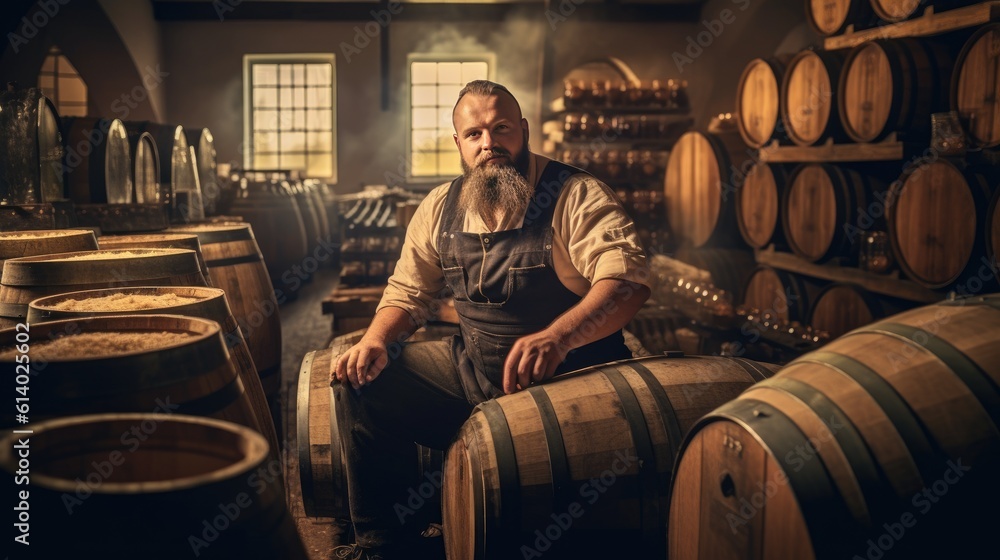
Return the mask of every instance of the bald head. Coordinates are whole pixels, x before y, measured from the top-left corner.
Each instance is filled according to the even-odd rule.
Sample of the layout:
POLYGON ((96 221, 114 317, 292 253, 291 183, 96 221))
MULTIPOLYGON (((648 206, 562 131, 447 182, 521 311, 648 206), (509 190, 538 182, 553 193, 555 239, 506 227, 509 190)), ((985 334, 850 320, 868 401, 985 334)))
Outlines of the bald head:
POLYGON ((509 99, 516 108, 518 121, 522 116, 519 104, 511 92, 503 85, 487 80, 475 80, 468 83, 459 93, 453 112, 453 122, 456 113, 464 97, 469 94, 482 97, 501 96, 509 99))

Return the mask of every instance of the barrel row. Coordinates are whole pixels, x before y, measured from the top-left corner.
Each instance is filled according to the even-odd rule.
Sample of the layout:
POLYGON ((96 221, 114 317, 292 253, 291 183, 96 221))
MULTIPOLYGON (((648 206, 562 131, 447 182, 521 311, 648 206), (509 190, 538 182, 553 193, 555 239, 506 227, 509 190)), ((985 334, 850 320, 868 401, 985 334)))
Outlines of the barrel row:
POLYGON ((978 0, 806 0, 804 5, 807 20, 811 28, 817 33, 823 36, 830 36, 847 32, 849 27, 856 31, 876 26, 881 22, 894 23, 918 17, 929 7, 933 7, 936 13, 976 3, 978 0))
POLYGON ((737 94, 737 122, 744 141, 751 147, 761 147, 772 141, 808 146, 828 141, 877 142, 893 134, 909 141, 925 141, 931 136, 931 114, 952 110, 959 114, 971 147, 994 147, 1000 144, 1000 127, 995 118, 1000 108, 992 92, 995 85, 988 80, 994 67, 991 48, 1000 33, 1000 24, 981 27, 962 44, 939 38, 878 40, 864 43, 850 50, 828 51, 806 50, 795 55, 752 60, 743 72, 737 94))

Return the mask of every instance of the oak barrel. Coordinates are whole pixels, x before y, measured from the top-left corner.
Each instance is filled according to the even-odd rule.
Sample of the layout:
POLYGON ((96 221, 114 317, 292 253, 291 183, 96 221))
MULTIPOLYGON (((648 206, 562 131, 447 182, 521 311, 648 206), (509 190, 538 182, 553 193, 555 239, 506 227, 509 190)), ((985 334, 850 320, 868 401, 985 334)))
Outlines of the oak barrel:
POLYGON ((1000 251, 1000 189, 996 190, 987 213, 986 240, 986 254, 989 263, 992 263, 996 277, 1000 281, 1000 268, 997 267, 998 251, 1000 251))
POLYGON ((878 17, 887 22, 899 22, 922 15, 924 9, 931 4, 935 9, 935 14, 959 7, 976 3, 980 0, 870 0, 872 8, 878 17))
MULTIPOLYGON (((238 423, 264 433, 240 377, 230 361, 220 326, 215 321, 176 315, 118 315, 97 317, 80 317, 30 325, 30 369, 37 374, 31 380, 30 418, 32 422, 53 418, 100 412, 161 412, 208 416, 238 423)), ((13 373, 19 329, 0 330, 0 359, 13 373)), ((13 421, 12 416, 5 416, 4 423, 13 421)))
POLYGON ((995 517, 981 509, 999 495, 995 474, 1000 462, 1000 347, 995 343, 1000 324, 1000 299, 995 295, 941 303, 902 313, 854 331, 797 360, 700 420, 686 437, 673 481, 669 531, 670 558, 891 558, 977 557, 991 544, 995 517))
POLYGON ((269 180, 251 181, 245 177, 240 179, 235 198, 226 212, 244 217, 244 221, 252 225, 258 243, 272 283, 275 288, 284 287, 287 291, 289 287, 282 277, 295 266, 300 264, 307 254, 308 248, 308 239, 300 208, 287 183, 269 180))
POLYGON ((992 181, 983 173, 993 173, 989 169, 961 168, 942 158, 927 163, 908 173, 892 185, 889 194, 888 231, 895 258, 903 272, 912 280, 930 288, 944 288, 976 276, 985 256, 985 212, 991 196, 992 181))
POLYGON ((848 26, 853 25, 857 29, 868 27, 873 16, 869 0, 805 0, 806 19, 810 27, 817 33, 822 36, 838 35, 846 31, 848 26))
POLYGON ((30 494, 30 545, 33 558, 137 558, 165 560, 193 557, 207 559, 308 560, 267 455, 267 441, 253 430, 228 422, 180 414, 96 414, 35 423, 30 438, 31 475, 25 486, 15 485, 18 459, 16 446, 21 434, 6 435, 0 453, 4 489, 14 494, 16 488, 30 494))
POLYGON ((225 291, 234 315, 243 332, 258 370, 265 393, 273 400, 277 399, 280 389, 282 341, 280 316, 278 305, 285 301, 284 294, 274 291, 252 228, 248 223, 226 222, 209 224, 177 226, 167 231, 174 233, 193 234, 198 236, 213 285, 225 291))
POLYGON ((130 151, 133 167, 133 182, 135 190, 135 201, 139 204, 165 204, 170 200, 168 192, 164 192, 164 186, 160 182, 160 167, 159 156, 156 144, 152 136, 146 132, 135 133, 130 131, 129 136, 130 151))
MULTIPOLYGON (((349 497, 345 466, 346 460, 340 437, 336 412, 336 404, 330 382, 330 363, 361 339, 367 329, 363 329, 335 337, 328 348, 307 353, 302 361, 298 379, 296 410, 296 425, 298 464, 304 510, 307 516, 333 518, 345 523, 350 523, 349 497)), ((441 451, 415 444, 420 474, 428 473, 432 475, 441 471, 444 455, 441 451)), ((457 328, 441 327, 423 328, 412 335, 408 341, 437 340, 458 332, 457 328)), ((436 494, 430 498, 436 501, 440 496, 436 494)))
POLYGON ((822 262, 835 257, 842 257, 851 262, 856 260, 859 223, 864 224, 865 215, 879 223, 884 219, 884 211, 872 213, 867 210, 874 200, 873 193, 884 191, 884 187, 876 180, 846 167, 829 164, 803 164, 793 172, 782 201, 781 219, 785 239, 795 254, 811 262, 822 262))
POLYGON ((740 359, 710 357, 682 358, 657 357, 632 359, 587 368, 518 393, 481 403, 463 426, 446 456, 442 498, 445 545, 448 557, 468 559, 531 557, 531 552, 554 558, 610 557, 663 558, 669 481, 681 437, 698 418, 776 371, 777 367, 740 359))
POLYGON ((208 128, 185 128, 185 133, 189 146, 195 149, 196 170, 202 195, 205 215, 211 215, 217 213, 219 203, 222 196, 222 188, 217 172, 217 156, 214 137, 208 128))
POLYGON ((785 240, 779 217, 781 213, 781 206, 788 183, 788 174, 781 165, 757 162, 749 172, 741 187, 736 191, 736 216, 741 235, 748 245, 761 250, 771 244, 783 246, 785 240))
POLYGON ((204 259, 200 243, 197 236, 193 234, 165 233, 158 233, 154 234, 137 234, 104 236, 98 237, 98 243, 101 249, 164 248, 188 249, 195 252, 203 275, 208 285, 212 285, 210 275, 204 259))
POLYGON ((61 121, 62 136, 65 143, 65 180, 67 196, 77 204, 130 204, 133 200, 133 171, 128 134, 122 121, 118 119, 63 117, 61 121))
POLYGON ((7 259, 68 252, 94 250, 98 249, 98 243, 93 231, 89 230, 65 229, 66 230, 40 230, 0 232, 0 272, 2 272, 3 264, 7 259))
POLYGON ((675 145, 670 154, 666 169, 664 187, 669 229, 678 240, 693 247, 712 246, 742 246, 743 242, 735 225, 735 193, 738 189, 748 160, 748 149, 736 134, 715 134, 692 131, 684 134, 675 145))
POLYGON ((730 294, 733 302, 743 301, 743 291, 751 274, 756 266, 753 252, 736 249, 688 249, 682 248, 675 253, 677 260, 684 262, 709 273, 713 285, 724 290, 730 294))
POLYGON ((29 302, 39 297, 82 290, 128 286, 208 286, 194 252, 182 249, 135 249, 74 252, 10 259, 5 262, 0 284, 0 328, 11 327, 26 316, 29 302))
POLYGON ((64 186, 63 163, 64 147, 59 128, 60 119, 54 104, 37 88, 27 88, 22 90, 0 91, 0 205, 20 205, 44 203, 65 199, 64 186))
POLYGON ((810 310, 808 324, 815 329, 828 333, 831 339, 839 337, 852 330, 869 324, 898 309, 885 299, 878 297, 859 286, 845 283, 835 283, 826 287, 815 297, 810 310))
POLYGON ((897 39, 866 42, 854 48, 848 55, 840 78, 838 100, 839 118, 848 136, 856 142, 873 142, 882 140, 895 131, 898 138, 929 140, 931 128, 931 114, 946 110, 948 106, 948 92, 954 61, 947 48, 941 43, 915 39, 897 39))
POLYGON ((778 100, 786 65, 790 57, 778 58, 756 58, 746 66, 740 78, 737 93, 736 119, 741 136, 749 147, 759 148, 769 143, 773 138, 783 142, 788 140, 780 115, 778 100))
POLYGON ((994 23, 979 28, 968 40, 959 56, 953 75, 951 93, 951 109, 957 111, 963 119, 970 142, 973 147, 987 147, 992 148, 1000 145, 1000 98, 997 94, 997 80, 1000 75, 1000 63, 997 52, 1000 41, 1000 24, 994 23))
POLYGON ((790 138, 797 145, 808 146, 823 142, 830 138, 836 141, 846 139, 837 112, 838 95, 837 88, 845 55, 844 51, 826 51, 806 50, 799 53, 788 63, 782 84, 780 99, 781 117, 790 138))
POLYGON ((786 322, 796 321, 805 322, 812 298, 819 290, 815 283, 801 276, 763 265, 751 273, 744 290, 743 305, 749 310, 756 310, 756 314, 767 315, 786 322))
POLYGON ((280 449, 279 442, 255 364, 242 333, 231 312, 225 293, 220 289, 204 287, 140 287, 136 288, 114 288, 73 292, 36 299, 29 304, 28 322, 32 324, 56 320, 127 314, 134 315, 168 314, 195 317, 219 323, 229 354, 230 361, 239 376, 263 434, 267 438, 269 447, 276 452, 280 449))

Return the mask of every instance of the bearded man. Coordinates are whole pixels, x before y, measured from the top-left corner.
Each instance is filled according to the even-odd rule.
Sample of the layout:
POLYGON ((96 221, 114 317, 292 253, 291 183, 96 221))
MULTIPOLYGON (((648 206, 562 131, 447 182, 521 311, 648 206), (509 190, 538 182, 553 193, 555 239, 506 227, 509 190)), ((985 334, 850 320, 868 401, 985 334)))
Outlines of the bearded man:
POLYGON ((620 332, 649 296, 645 272, 645 257, 630 218, 607 186, 580 170, 528 151, 529 127, 514 96, 504 86, 488 81, 473 81, 462 89, 453 111, 454 139, 461 156, 464 175, 431 191, 418 208, 408 228, 401 256, 370 326, 361 340, 330 365, 341 437, 345 444, 350 506, 357 544, 335 551, 343 558, 431 558, 420 533, 435 512, 400 509, 418 483, 414 443, 445 450, 475 405, 583 367, 631 357, 620 332), (446 341, 399 344, 430 317, 436 299, 446 286, 453 292, 461 333, 446 341))

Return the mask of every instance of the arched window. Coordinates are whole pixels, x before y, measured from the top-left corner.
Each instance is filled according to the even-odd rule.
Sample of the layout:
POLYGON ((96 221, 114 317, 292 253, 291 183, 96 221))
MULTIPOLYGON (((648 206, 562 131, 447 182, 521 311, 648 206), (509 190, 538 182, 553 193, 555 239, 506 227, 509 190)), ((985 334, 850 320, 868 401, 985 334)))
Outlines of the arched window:
POLYGON ((46 97, 52 101, 61 116, 86 116, 88 111, 87 86, 75 68, 57 46, 52 46, 42 65, 38 78, 38 86, 46 97))

